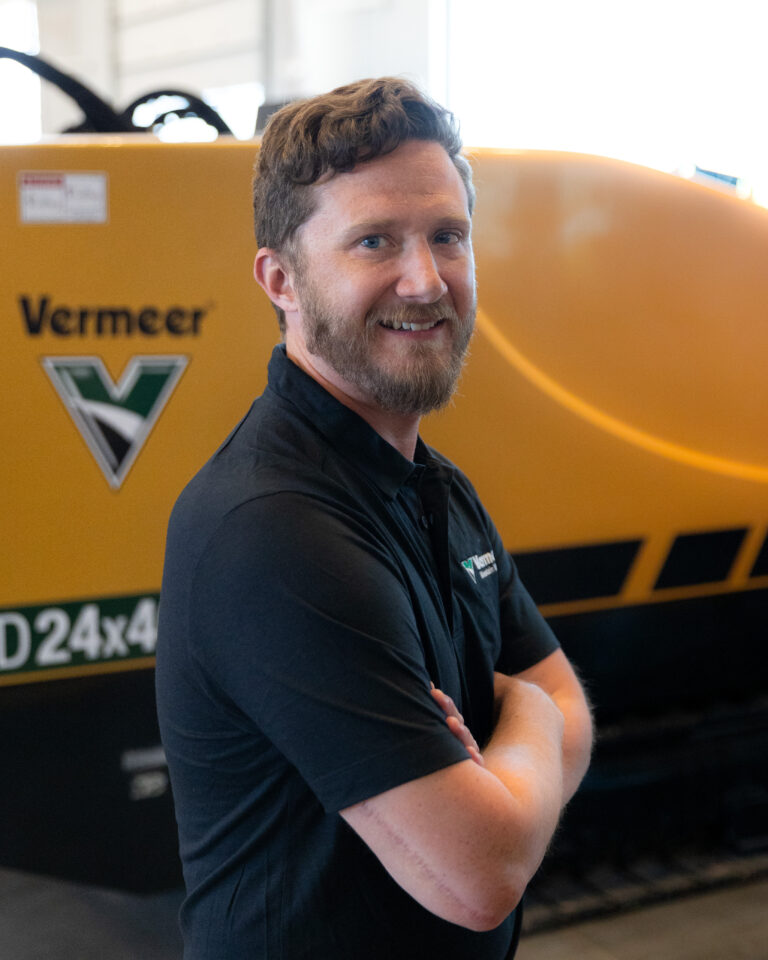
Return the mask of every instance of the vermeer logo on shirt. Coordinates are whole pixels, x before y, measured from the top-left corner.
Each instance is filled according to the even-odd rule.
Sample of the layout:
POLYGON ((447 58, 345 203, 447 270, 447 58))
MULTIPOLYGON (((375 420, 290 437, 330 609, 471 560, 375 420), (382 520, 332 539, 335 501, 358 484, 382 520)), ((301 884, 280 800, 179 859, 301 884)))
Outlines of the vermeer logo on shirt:
POLYGON ((461 561, 462 566, 474 583, 477 583, 478 574, 482 580, 493 573, 497 572, 497 567, 495 555, 492 550, 482 555, 475 555, 461 561))

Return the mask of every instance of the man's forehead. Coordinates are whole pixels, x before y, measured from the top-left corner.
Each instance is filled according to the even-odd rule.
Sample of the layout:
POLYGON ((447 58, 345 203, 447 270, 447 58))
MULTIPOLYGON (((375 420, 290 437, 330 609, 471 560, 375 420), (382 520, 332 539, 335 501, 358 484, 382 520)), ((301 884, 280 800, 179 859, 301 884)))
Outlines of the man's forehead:
POLYGON ((333 210, 338 214, 338 207, 353 204, 355 217, 361 221, 391 219, 393 210, 399 208, 408 209, 410 204, 416 202, 425 207, 432 205, 437 212, 444 207, 444 215, 468 217, 468 199, 465 185, 453 161, 441 145, 431 141, 407 141, 390 153, 358 163, 349 171, 333 173, 321 179, 311 189, 316 192, 313 217, 333 210))

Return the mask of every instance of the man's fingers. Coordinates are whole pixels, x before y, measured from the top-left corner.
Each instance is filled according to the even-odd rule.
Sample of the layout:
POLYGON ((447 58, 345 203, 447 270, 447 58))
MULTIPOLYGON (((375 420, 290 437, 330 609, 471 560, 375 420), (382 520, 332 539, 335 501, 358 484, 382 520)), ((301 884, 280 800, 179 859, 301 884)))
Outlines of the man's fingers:
POLYGON ((470 754, 472 760, 482 767, 485 767, 485 762, 480 751, 478 747, 467 747, 468 751, 470 754))
POLYGON ((447 723, 453 734, 459 739, 467 745, 477 745, 469 728, 455 717, 448 717, 447 723))
POLYGON ((438 688, 433 687, 431 693, 433 697, 447 716, 455 717, 463 723, 463 717, 459 712, 451 698, 438 688))
POLYGON ((454 735, 462 744, 469 753, 472 759, 481 766, 485 766, 480 749, 472 734, 468 727, 451 716, 447 721, 448 727, 454 735))
POLYGON ((449 729, 468 751, 472 759, 481 766, 485 766, 480 749, 470 730, 464 722, 463 717, 455 705, 452 699, 432 684, 430 693, 446 715, 446 722, 449 729))
POLYGON ((480 749, 469 728, 455 716, 451 716, 446 719, 447 726, 452 733, 467 750, 473 760, 481 766, 485 766, 480 749))

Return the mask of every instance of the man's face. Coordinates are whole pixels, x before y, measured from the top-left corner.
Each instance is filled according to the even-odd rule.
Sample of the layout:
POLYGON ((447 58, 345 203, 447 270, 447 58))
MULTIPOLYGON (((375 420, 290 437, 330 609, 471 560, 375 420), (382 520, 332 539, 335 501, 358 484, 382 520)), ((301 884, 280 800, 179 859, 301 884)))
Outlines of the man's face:
POLYGON ((301 323, 299 334, 321 373, 350 395, 386 411, 419 415, 445 405, 455 389, 474 325, 475 303, 474 266, 466 192, 458 173, 444 149, 434 142, 408 141, 390 154, 362 164, 315 187, 318 203, 314 214, 299 230, 294 279, 301 323))

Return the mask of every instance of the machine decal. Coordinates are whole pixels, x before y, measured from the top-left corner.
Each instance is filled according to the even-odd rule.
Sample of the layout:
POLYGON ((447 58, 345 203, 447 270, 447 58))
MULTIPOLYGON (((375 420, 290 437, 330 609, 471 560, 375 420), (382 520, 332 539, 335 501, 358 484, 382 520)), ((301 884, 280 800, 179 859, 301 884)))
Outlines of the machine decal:
POLYGON ((27 224, 106 223, 108 219, 108 178, 106 172, 23 171, 18 174, 19 206, 19 217, 21 222, 27 224))
POLYGON ((125 751, 120 758, 120 765, 122 770, 129 778, 129 794, 131 802, 152 799, 163 795, 168 791, 169 781, 165 751, 159 743, 156 747, 141 749, 130 749, 125 751))
POLYGON ((582 614, 644 603, 652 603, 755 589, 764 586, 759 581, 768 576, 768 535, 759 528, 737 527, 731 528, 678 533, 660 550, 653 548, 653 541, 640 539, 581 544, 530 551, 511 551, 523 583, 546 617, 563 614, 582 614), (652 564, 640 570, 641 578, 632 591, 627 589, 644 551, 650 551, 652 564))
POLYGON ((186 356, 137 356, 130 360, 117 384, 113 382, 101 357, 46 357, 41 361, 53 384, 110 485, 114 490, 120 487, 179 380, 188 362, 186 356))
POLYGON ((153 337, 166 333, 174 337, 187 336, 200 337, 202 322, 214 305, 184 307, 177 304, 167 307, 145 304, 136 310, 124 304, 112 305, 74 305, 54 301, 50 295, 39 295, 36 300, 23 294, 17 298, 24 331, 30 336, 36 337, 45 334, 52 334, 57 337, 130 337, 135 335, 153 337))
POLYGON ((677 536, 656 582, 655 589, 726 581, 748 532, 746 528, 736 529, 687 534, 677 536))
POLYGON ((754 578, 768 575, 768 534, 767 534, 750 574, 750 577, 754 578))
POLYGON ((153 666, 157 629, 158 594, 120 597, 0 610, 0 686, 153 666))
POLYGON ((643 540, 632 540, 554 548, 513 554, 522 580, 538 604, 552 604, 619 595, 642 546, 643 540))

